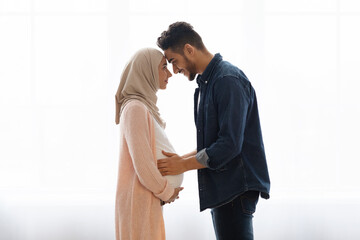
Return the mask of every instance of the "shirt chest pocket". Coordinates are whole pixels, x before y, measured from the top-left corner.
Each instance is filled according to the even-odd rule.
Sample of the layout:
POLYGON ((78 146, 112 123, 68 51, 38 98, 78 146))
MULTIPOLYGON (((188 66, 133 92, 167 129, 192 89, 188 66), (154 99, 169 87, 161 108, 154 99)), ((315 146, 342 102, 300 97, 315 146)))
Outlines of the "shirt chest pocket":
POLYGON ((217 111, 214 104, 210 101, 206 101, 205 105, 204 106, 204 115, 206 128, 210 128, 212 131, 216 131, 218 128, 218 120, 217 111))
POLYGON ((205 147, 208 147, 217 140, 219 132, 219 126, 218 122, 217 113, 213 105, 211 104, 205 104, 204 119, 204 132, 203 130, 204 138, 204 143, 205 147))
POLYGON ((216 107, 214 101, 213 102, 212 92, 209 92, 205 98, 204 101, 204 110, 206 115, 212 117, 216 117, 217 115, 216 107))

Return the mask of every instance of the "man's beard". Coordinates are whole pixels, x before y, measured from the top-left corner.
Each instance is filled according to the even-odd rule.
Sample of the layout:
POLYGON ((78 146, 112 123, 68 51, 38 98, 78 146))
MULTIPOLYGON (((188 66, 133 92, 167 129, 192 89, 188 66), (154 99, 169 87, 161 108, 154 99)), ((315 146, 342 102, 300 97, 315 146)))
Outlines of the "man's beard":
POLYGON ((190 62, 186 56, 184 54, 184 56, 186 63, 186 68, 185 68, 188 72, 189 74, 188 79, 189 81, 193 81, 195 78, 197 74, 196 72, 196 68, 194 63, 190 62))
POLYGON ((193 81, 195 78, 197 74, 198 73, 195 73, 189 72, 189 76, 188 79, 189 81, 193 81))

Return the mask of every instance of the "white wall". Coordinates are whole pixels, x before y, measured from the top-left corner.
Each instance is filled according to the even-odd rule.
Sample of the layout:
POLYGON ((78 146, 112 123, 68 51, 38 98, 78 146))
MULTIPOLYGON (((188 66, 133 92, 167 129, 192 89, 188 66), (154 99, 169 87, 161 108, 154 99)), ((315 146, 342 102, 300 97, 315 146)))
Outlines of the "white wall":
MULTIPOLYGON (((360 4, 354 0, 316 0, 308 1, 262 0, 186 1, 182 2, 133 0, 124 1, 82 0, 51 1, 47 0, 0 0, 0 239, 70 239, 114 239, 113 219, 118 150, 118 128, 114 123, 114 98, 122 68, 135 51, 143 47, 156 47, 156 38, 173 22, 180 20, 189 21, 203 38, 205 44, 212 53, 220 52, 224 58, 242 69, 253 84, 257 92, 263 134, 272 184, 270 201, 260 200, 254 220, 256 239, 359 239, 360 233, 356 223, 360 220, 360 189, 358 139, 360 132, 359 60, 360 50, 359 44, 360 4)), ((173 76, 166 91, 160 91, 158 104, 163 117, 167 122, 167 133, 178 153, 183 154, 195 148, 195 134, 193 120, 193 91, 197 84, 180 76, 173 76)), ((185 173, 184 190, 176 203, 166 206, 164 210, 168 239, 215 239, 209 210, 199 214, 196 173, 185 173)))

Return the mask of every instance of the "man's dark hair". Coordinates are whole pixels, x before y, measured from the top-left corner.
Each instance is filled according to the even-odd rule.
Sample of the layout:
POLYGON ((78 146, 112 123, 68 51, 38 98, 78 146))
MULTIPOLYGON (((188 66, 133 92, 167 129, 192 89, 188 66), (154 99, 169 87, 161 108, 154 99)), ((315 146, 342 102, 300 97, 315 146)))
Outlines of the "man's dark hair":
POLYGON ((163 50, 171 49, 173 51, 180 54, 183 54, 183 49, 185 44, 189 44, 195 47, 200 50, 206 49, 200 36, 197 32, 193 30, 193 26, 188 23, 184 22, 175 22, 169 26, 168 30, 161 33, 161 36, 157 40, 157 45, 163 50))

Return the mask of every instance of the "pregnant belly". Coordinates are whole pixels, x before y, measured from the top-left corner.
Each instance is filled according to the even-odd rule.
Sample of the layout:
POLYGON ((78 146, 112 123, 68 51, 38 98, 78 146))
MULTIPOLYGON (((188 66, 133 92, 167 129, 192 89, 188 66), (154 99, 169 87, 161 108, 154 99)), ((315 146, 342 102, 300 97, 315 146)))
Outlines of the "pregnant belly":
POLYGON ((164 177, 168 180, 169 185, 175 188, 180 187, 183 181, 183 174, 178 174, 180 175, 168 175, 164 177))
MULTIPOLYGON (((168 181, 171 187, 172 186, 174 188, 181 187, 182 181, 183 183, 184 173, 177 175, 168 175, 164 177, 168 180, 168 181)), ((164 146, 163 146, 160 148, 156 149, 156 153, 157 159, 166 158, 166 156, 162 154, 161 149, 164 149, 164 151, 171 152, 176 152, 172 149, 168 148, 164 146)))
MULTIPOLYGON (((180 175, 168 175, 164 177, 169 181, 167 182, 174 188, 180 187, 183 181, 183 174, 178 174, 180 175)), ((163 156, 160 158, 164 158, 167 157, 161 154, 163 156)), ((171 150, 170 152, 172 152, 171 150)))

